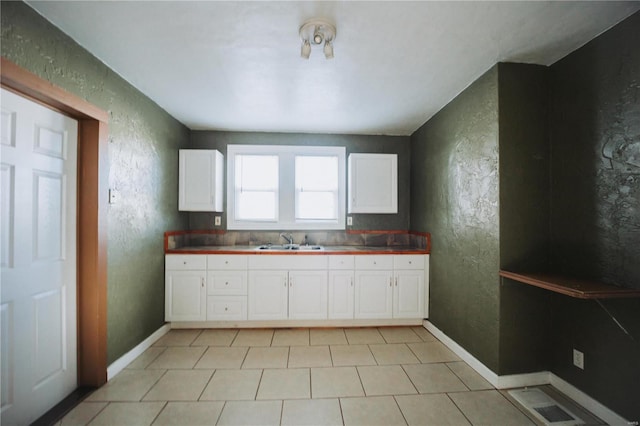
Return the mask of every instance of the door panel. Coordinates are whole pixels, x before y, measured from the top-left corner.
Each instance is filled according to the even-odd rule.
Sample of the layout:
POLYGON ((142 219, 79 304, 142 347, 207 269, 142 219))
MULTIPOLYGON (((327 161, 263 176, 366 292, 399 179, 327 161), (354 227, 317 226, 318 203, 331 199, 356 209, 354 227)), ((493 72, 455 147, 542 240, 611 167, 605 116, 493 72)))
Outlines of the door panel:
POLYGON ((0 340, 2 344, 2 424, 29 424, 60 401, 76 388, 77 370, 76 309, 77 122, 69 118, 2 89, 1 174, 1 213, 2 282, 0 308, 2 323, 0 340))

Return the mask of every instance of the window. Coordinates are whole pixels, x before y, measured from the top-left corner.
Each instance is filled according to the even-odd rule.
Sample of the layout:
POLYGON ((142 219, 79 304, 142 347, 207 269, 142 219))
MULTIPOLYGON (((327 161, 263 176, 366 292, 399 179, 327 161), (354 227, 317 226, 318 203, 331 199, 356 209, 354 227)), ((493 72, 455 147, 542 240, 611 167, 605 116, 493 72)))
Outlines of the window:
POLYGON ((227 151, 227 202, 228 216, 227 221, 229 229, 345 229, 345 147, 337 147, 229 145, 227 151))

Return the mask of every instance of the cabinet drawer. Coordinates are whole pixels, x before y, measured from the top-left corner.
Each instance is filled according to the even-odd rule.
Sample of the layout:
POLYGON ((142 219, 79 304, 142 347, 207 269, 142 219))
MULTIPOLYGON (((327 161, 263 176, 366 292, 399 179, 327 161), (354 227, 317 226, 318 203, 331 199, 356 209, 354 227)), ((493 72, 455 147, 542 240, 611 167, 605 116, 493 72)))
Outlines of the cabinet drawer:
POLYGON ((249 269, 258 270, 318 270, 327 268, 327 256, 321 255, 301 255, 293 254, 291 255, 254 255, 249 257, 248 262, 249 269))
POLYGON ((360 255, 355 257, 355 268, 358 270, 389 270, 393 268, 393 256, 389 255, 360 255))
POLYGON ((207 295, 247 295, 247 271, 231 271, 229 272, 209 272, 208 277, 208 288, 207 295))
POLYGON ((425 263, 425 257, 422 255, 394 255, 394 269, 424 269, 425 263))
POLYGON ((207 320, 247 320, 247 296, 207 296, 207 320))
POLYGON ((165 268, 168 270, 207 270, 207 260, 205 255, 165 255, 165 268))
POLYGON ((353 269, 355 263, 354 256, 346 255, 332 255, 328 256, 329 260, 329 269, 344 270, 353 269))
POLYGON ((243 255, 209 255, 207 260, 208 264, 208 269, 213 270, 247 270, 247 256, 243 255))

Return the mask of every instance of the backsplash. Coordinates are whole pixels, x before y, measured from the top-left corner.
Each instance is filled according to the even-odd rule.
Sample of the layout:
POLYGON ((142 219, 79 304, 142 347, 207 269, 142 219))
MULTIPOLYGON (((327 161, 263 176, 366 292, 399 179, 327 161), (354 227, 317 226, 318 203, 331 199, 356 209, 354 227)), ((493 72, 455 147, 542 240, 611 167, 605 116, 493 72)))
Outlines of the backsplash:
MULTIPOLYGON (((430 235, 426 233, 418 233, 406 231, 368 231, 364 232, 350 231, 285 231, 286 235, 291 234, 295 244, 305 244, 331 246, 407 247, 413 247, 426 250, 429 246, 430 235)), ((277 245, 285 242, 280 236, 280 232, 274 231, 217 231, 203 230, 201 231, 175 231, 165 232, 165 249, 175 249, 185 247, 220 246, 254 246, 271 243, 277 245)))

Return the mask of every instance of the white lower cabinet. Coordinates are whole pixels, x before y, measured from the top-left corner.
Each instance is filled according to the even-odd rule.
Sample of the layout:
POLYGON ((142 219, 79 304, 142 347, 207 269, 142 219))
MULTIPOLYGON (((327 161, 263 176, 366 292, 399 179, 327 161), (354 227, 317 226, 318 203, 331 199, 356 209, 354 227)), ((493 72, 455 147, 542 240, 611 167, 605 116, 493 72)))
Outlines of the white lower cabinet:
POLYGON ((276 320, 287 319, 288 315, 288 272, 279 270, 250 270, 248 276, 248 320, 276 320))
POLYGON ((281 271, 258 270, 249 272, 249 286, 248 293, 249 304, 248 319, 253 320, 308 319, 327 319, 327 271, 281 271))
POLYGON ((392 306, 393 288, 391 284, 392 276, 392 271, 373 271, 369 270, 363 271, 355 270, 355 318, 360 319, 392 318, 392 306))
POLYGON ((428 287, 428 255, 330 255, 322 256, 274 255, 166 255, 165 290, 165 321, 313 320, 388 319, 423 319, 428 305, 425 297, 428 287))
POLYGON ((356 281, 355 318, 371 319, 376 318, 424 318, 424 304, 425 256, 419 255, 401 255, 387 256, 373 255, 357 257, 355 276, 356 281))
POLYGON ((241 255, 207 255, 207 300, 206 319, 210 321, 241 320, 247 320, 247 256, 241 255))
POLYGON ((330 270, 329 275, 328 300, 328 319, 354 319, 354 271, 330 270))
POLYGON ((329 257, 328 296, 328 319, 354 319, 354 297, 355 293, 354 278, 354 256, 346 255, 335 255, 329 257))
POLYGON ((327 319, 327 270, 322 271, 317 270, 313 271, 289 271, 289 306, 288 319, 327 319))
POLYGON ((165 260, 165 321, 201 321, 206 319, 206 257, 194 255, 166 255, 165 260))

